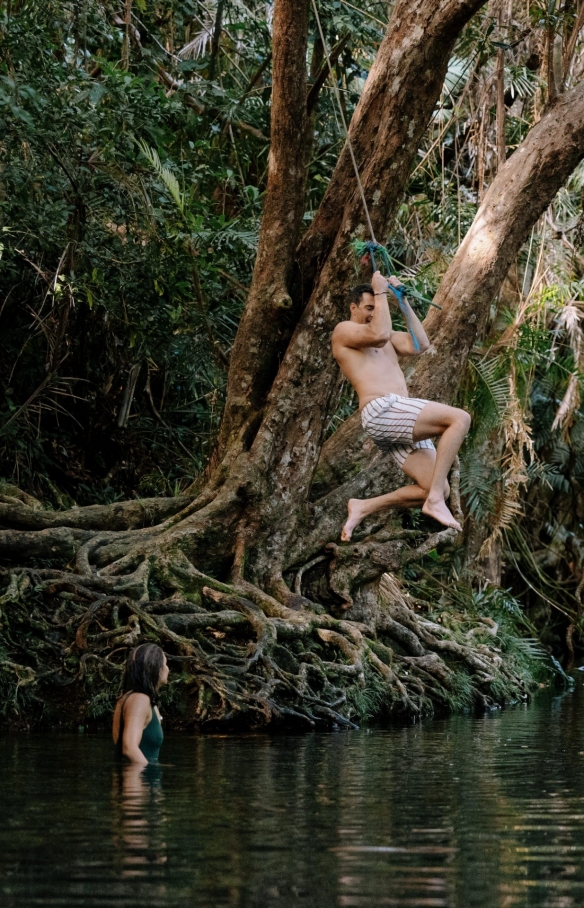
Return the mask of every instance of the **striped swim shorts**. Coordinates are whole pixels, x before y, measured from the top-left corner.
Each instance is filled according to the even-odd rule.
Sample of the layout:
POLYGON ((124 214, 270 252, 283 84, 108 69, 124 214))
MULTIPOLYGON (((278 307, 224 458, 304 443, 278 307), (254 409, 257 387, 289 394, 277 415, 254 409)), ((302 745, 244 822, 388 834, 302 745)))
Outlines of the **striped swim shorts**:
POLYGON ((403 397, 395 394, 390 394, 370 401, 363 409, 361 415, 363 428, 367 434, 384 453, 389 453, 401 468, 411 452, 417 449, 434 449, 434 445, 429 439, 416 442, 413 441, 413 430, 418 416, 428 402, 427 400, 403 397))

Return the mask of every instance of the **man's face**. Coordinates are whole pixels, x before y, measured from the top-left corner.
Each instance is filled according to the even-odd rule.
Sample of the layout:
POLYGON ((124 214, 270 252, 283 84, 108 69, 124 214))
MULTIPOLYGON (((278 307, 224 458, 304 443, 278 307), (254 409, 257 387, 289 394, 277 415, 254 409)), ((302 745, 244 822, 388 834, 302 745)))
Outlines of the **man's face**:
POLYGON ((375 303, 373 295, 369 293, 363 293, 361 299, 360 303, 358 306, 354 303, 351 304, 351 320, 360 324, 367 324, 371 322, 375 308, 375 303))

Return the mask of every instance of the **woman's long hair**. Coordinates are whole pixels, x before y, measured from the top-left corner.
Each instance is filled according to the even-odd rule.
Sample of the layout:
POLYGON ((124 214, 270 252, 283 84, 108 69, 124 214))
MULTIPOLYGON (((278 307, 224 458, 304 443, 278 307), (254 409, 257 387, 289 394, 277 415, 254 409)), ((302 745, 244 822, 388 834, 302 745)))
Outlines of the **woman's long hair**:
POLYGON ((160 673, 164 664, 164 653, 160 646, 152 643, 137 646, 129 652, 124 672, 122 692, 137 692, 146 694, 150 699, 152 705, 156 705, 158 698, 158 692, 160 673))

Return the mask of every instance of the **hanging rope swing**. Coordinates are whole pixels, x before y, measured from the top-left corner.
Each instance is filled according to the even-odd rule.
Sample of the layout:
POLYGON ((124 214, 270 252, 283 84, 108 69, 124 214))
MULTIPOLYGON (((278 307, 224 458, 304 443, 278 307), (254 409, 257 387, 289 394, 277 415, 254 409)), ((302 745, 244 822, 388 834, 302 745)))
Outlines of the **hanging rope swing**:
MULTIPOLYGON (((363 261, 370 260, 373 271, 378 270, 376 258, 380 260, 387 274, 391 274, 394 269, 390 256, 385 246, 377 242, 374 231, 367 203, 345 117, 337 82, 332 78, 333 91, 336 99, 340 120, 333 104, 337 126, 341 132, 340 122, 342 127, 351 159, 371 239, 367 241, 353 240, 352 247, 359 259, 363 261)), ((401 284, 397 286, 389 285, 391 291, 395 294, 401 311, 406 321, 416 352, 420 351, 420 346, 412 328, 409 312, 404 300, 404 296, 412 297, 430 305, 441 308, 417 292, 401 284)), ((328 66, 329 76, 333 77, 333 71, 328 46, 325 39, 317 6, 316 0, 311 0, 320 38, 328 66)))

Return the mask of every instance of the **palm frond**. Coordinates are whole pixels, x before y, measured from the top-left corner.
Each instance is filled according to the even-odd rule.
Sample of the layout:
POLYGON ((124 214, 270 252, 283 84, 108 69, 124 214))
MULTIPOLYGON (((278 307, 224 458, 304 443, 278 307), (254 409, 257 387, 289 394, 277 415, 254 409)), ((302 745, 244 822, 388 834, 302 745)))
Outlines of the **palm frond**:
POLYGON ((213 37, 215 22, 214 18, 208 18, 206 22, 202 23, 202 27, 198 33, 184 46, 178 51, 177 56, 184 60, 196 59, 205 55, 208 48, 211 44, 213 37))
POLYGON ((505 88, 511 92, 514 98, 518 97, 522 99, 525 99, 533 96, 540 85, 541 81, 535 73, 529 70, 524 66, 516 66, 513 65, 505 67, 504 75, 505 81, 505 88))
POLYGON ((470 514, 478 521, 485 519, 493 510, 495 498, 497 494, 498 485, 501 481, 502 477, 500 469, 494 468, 492 463, 486 463, 481 449, 477 451, 471 449, 460 457, 460 487, 470 514))
POLYGON ((580 389, 580 379, 578 373, 573 373, 570 377, 567 388, 552 424, 552 431, 558 429, 567 428, 570 426, 575 414, 579 408, 581 400, 580 389))

